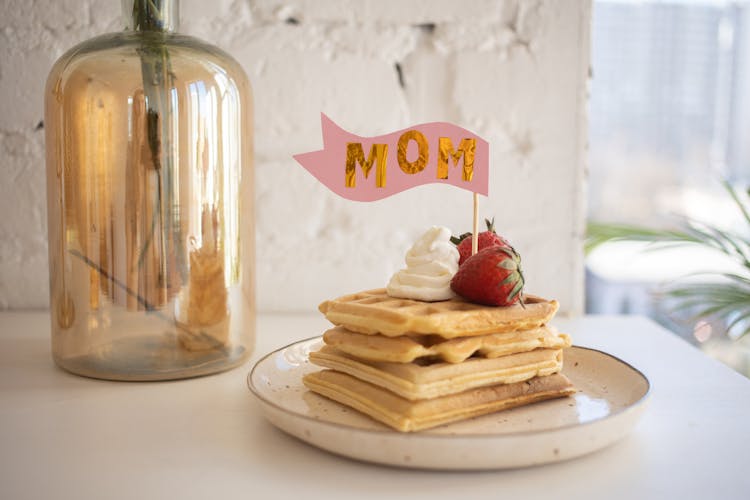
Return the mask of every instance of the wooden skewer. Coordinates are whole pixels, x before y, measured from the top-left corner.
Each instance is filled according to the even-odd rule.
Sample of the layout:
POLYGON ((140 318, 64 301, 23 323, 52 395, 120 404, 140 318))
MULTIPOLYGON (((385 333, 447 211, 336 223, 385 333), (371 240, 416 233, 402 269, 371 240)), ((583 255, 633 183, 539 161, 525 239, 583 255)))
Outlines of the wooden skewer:
POLYGON ((472 255, 476 254, 478 250, 478 194, 473 192, 473 220, 472 243, 472 255))

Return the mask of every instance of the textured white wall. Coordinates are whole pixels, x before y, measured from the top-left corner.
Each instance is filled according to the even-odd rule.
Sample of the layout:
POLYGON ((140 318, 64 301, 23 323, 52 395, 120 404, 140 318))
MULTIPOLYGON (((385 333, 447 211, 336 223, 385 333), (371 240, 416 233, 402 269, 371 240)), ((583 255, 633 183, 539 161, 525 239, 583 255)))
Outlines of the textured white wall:
MULTIPOLYGON (((255 88, 258 307, 262 310, 310 310, 330 296, 384 285, 392 272, 401 267, 404 252, 422 231, 433 224, 447 225, 457 234, 471 229, 471 194, 444 186, 424 186, 379 202, 364 204, 347 201, 331 194, 292 160, 292 154, 320 149, 320 110, 346 129, 361 135, 379 135, 422 121, 445 120, 467 127, 491 142, 490 197, 480 200, 480 216, 495 216, 499 231, 511 239, 523 257, 529 291, 561 300, 562 311, 581 312, 583 301, 582 246, 590 8, 590 0, 213 0, 182 0, 182 31, 211 41, 233 54, 244 66, 255 88)), ((0 185, 0 309, 48 306, 43 115, 43 85, 53 61, 73 44, 102 32, 120 29, 118 0, 11 0, 0 5, 0 154, 3 176, 0 185)))

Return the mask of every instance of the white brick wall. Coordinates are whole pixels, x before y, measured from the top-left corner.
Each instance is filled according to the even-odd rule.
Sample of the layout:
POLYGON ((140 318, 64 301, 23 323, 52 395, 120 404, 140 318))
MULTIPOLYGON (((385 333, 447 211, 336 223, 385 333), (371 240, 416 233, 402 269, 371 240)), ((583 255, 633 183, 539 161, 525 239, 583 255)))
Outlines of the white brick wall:
MULTIPOLYGON (((369 205, 350 202, 332 195, 292 160, 292 154, 321 148, 319 114, 322 110, 343 127, 361 135, 377 135, 430 119, 452 121, 471 129, 491 142, 490 197, 480 201, 480 215, 495 216, 500 231, 512 240, 523 256, 529 291, 558 298, 564 311, 581 312, 583 303, 582 248, 590 7, 590 0, 216 0, 212 2, 182 0, 182 31, 210 41, 229 51, 243 64, 253 83, 256 103, 257 255, 258 305, 261 310, 312 310, 323 298, 385 284, 390 274, 401 266, 403 254, 415 237, 432 224, 446 225, 457 233, 471 229, 471 194, 454 188, 427 185, 369 205), (403 87, 395 65, 401 68, 403 87)), ((120 29, 118 0, 43 0, 32 3, 15 0, 4 8, 0 24, 0 150, 3 175, 0 198, 0 308, 47 307, 46 211, 43 131, 36 128, 43 116, 43 85, 53 61, 73 44, 99 33, 120 29)))

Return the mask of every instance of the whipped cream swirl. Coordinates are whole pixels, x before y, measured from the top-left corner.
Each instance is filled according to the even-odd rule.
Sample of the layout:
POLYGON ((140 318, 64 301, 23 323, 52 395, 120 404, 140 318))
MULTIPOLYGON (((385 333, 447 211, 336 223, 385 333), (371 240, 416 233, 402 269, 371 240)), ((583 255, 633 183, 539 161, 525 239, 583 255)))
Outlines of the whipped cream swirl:
POLYGON ((393 297, 414 299, 429 302, 446 300, 456 297, 450 287, 450 281, 458 269, 459 253, 455 245, 450 241, 451 233, 446 227, 433 226, 418 239, 407 253, 405 258, 407 267, 394 274, 387 285, 386 292, 393 297))

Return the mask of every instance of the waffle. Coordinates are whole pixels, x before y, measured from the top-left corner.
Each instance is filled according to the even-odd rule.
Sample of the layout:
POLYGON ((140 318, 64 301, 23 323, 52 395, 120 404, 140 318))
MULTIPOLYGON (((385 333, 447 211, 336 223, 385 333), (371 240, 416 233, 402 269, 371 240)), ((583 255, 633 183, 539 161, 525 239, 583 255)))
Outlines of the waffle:
POLYGON ((568 396, 575 392, 569 380, 562 374, 538 377, 528 381, 478 388, 459 393, 428 400, 409 401, 379 387, 346 374, 330 370, 324 370, 305 375, 303 382, 311 390, 328 398, 360 411, 381 422, 403 432, 417 431, 514 407, 549 399, 568 396))
POLYGON ((430 363, 424 364, 410 363, 366 362, 326 345, 319 350, 310 353, 309 358, 311 362, 319 366, 339 371, 388 390, 408 400, 434 398, 465 391, 476 387, 519 382, 538 376, 551 375, 562 370, 562 349, 542 349, 490 359, 484 358, 472 358, 459 364, 443 363, 430 363))
POLYGON ((319 309, 333 325, 343 326, 352 331, 365 334, 380 334, 391 337, 414 333, 423 334, 436 334, 444 338, 463 337, 530 329, 544 325, 553 317, 559 306, 558 302, 531 295, 525 295, 525 308, 518 304, 506 307, 483 306, 465 301, 459 298, 439 302, 429 303, 408 299, 394 298, 387 295, 385 289, 377 289, 340 297, 320 304, 319 309))
POLYGON ((420 335, 389 337, 378 334, 369 335, 352 332, 342 327, 336 327, 325 332, 323 336, 324 342, 328 345, 362 360, 407 363, 426 357, 451 363, 461 363, 473 355, 490 358, 530 351, 539 348, 562 348, 571 346, 570 336, 545 326, 528 330, 451 339, 447 340, 437 335, 420 335))

